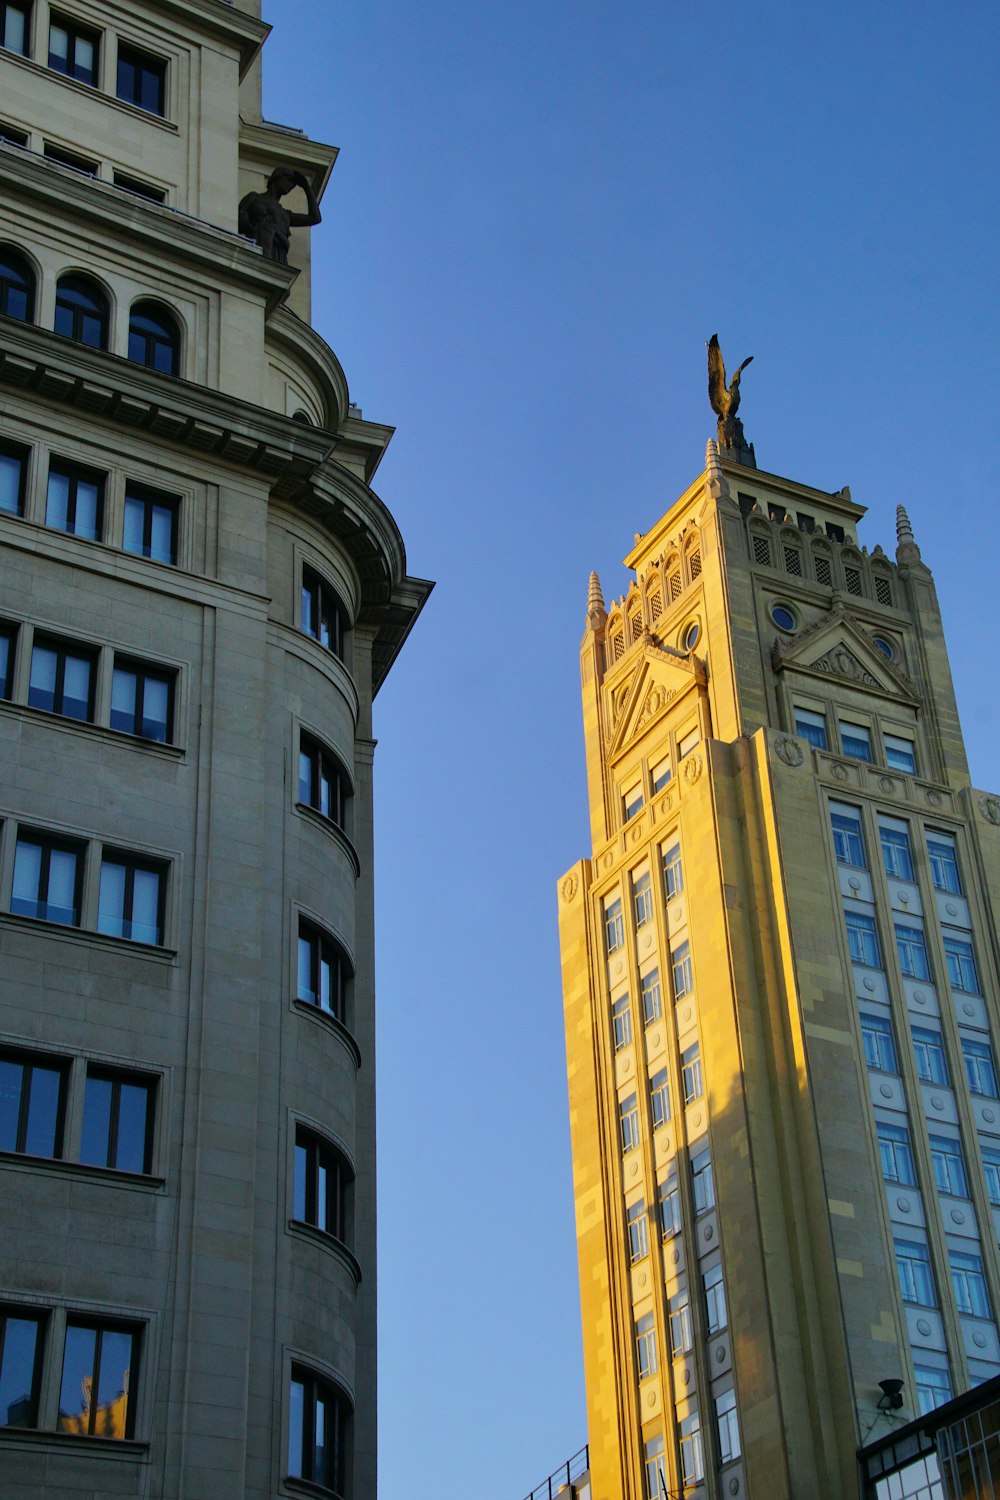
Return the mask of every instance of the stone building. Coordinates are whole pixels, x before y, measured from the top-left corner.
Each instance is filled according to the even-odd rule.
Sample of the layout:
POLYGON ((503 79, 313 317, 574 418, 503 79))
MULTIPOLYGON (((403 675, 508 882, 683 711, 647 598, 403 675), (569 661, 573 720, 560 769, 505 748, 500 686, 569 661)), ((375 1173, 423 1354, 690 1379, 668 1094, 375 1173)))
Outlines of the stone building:
POLYGON ((846 490, 829 494, 721 456, 710 442, 705 470, 626 557, 635 582, 609 609, 592 574, 581 665, 593 852, 558 882, 593 1500, 675 1497, 840 1500, 862 1493, 858 1450, 999 1372, 1000 1116, 997 916, 1000 911, 1000 800, 971 787, 933 580, 901 508, 895 557, 858 545, 862 509, 846 490))
POLYGON ((310 229, 294 226, 288 265, 238 233, 238 203, 280 167, 302 174, 285 206, 308 220, 333 168, 336 150, 261 118, 260 52, 268 33, 256 0, 4 1, 0 6, 0 1131, 0 1493, 8 1500, 77 1495, 217 1500, 324 1492, 367 1500, 376 1493, 376 1253, 371 704, 431 588, 407 573, 402 536, 371 482, 392 432, 353 407, 337 357, 310 324, 310 229))

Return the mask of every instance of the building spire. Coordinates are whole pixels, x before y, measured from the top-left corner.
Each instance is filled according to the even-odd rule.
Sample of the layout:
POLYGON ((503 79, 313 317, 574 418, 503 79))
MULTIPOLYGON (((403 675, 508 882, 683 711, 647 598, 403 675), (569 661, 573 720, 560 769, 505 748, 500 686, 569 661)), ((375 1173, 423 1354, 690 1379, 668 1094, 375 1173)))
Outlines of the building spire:
POLYGON ((718 442, 711 437, 706 444, 705 466, 707 474, 710 492, 714 498, 720 498, 724 496, 730 496, 728 481, 721 466, 718 442))
POLYGON ((596 571, 592 571, 589 576, 587 610, 587 620, 589 628, 596 628, 602 624, 606 618, 606 612, 599 577, 596 571))
POLYGON ((904 505, 900 504, 896 510, 897 549, 896 553, 897 563, 904 565, 920 561, 921 557, 920 549, 916 543, 911 523, 904 505))

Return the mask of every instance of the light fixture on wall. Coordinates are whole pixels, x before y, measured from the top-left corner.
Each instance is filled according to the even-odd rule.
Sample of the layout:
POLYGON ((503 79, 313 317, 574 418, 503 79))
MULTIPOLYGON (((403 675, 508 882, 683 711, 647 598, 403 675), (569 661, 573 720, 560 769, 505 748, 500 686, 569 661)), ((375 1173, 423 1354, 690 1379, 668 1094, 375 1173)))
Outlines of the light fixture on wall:
POLYGON ((893 1377, 884 1379, 878 1382, 882 1395, 878 1402, 878 1408, 883 1411, 895 1411, 903 1406, 903 1392, 904 1383, 902 1379, 893 1377))

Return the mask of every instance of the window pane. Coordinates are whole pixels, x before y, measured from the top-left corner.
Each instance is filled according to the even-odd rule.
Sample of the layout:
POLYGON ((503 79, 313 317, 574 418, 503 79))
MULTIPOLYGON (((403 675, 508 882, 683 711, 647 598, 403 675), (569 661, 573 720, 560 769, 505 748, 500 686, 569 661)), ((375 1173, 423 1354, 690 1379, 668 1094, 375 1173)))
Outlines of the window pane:
POLYGON ((77 868, 77 853, 71 850, 51 848, 49 859, 49 874, 46 907, 44 914, 48 920, 74 926, 78 919, 76 900, 77 868))
POLYGON ((61 1089, 61 1073, 56 1069, 36 1065, 31 1068, 30 1093, 26 1136, 24 1149, 27 1154, 54 1158, 58 1153, 59 1113, 61 1089))
POLYGON ((143 551, 143 538, 145 511, 145 506, 142 500, 136 497, 126 495, 125 504, 123 543, 124 550, 141 555, 143 551))
POLYGON ((65 71, 68 63, 69 49, 69 33, 62 27, 52 23, 50 29, 49 52, 49 66, 65 71))
POLYGON ((127 872, 125 865, 104 859, 101 870, 99 901, 98 931, 117 936, 123 936, 125 924, 124 913, 127 872))
POLYGON ((119 1170, 140 1173, 148 1172, 147 1143, 151 1091, 149 1086, 122 1082, 120 1087, 117 1149, 115 1165, 119 1170))
POLYGON ((64 678, 62 700, 58 710, 65 715, 85 721, 90 717, 90 695, 91 663, 89 659, 66 654, 64 658, 64 678))
POLYGON ((16 1151, 17 1144, 22 1084, 24 1069, 22 1064, 12 1059, 0 1058, 0 1151, 16 1151))
POLYGON ((134 1338, 132 1334, 118 1330, 104 1329, 101 1345, 100 1367, 98 1375, 97 1404, 92 1428, 94 1435, 122 1439, 127 1436, 128 1420, 129 1383, 133 1354, 134 1338))
POLYGON ((326 1231, 328 1227, 328 1169, 319 1148, 315 1147, 315 1152, 317 1163, 317 1196, 315 1224, 317 1228, 326 1231))
POLYGON ((89 1432, 91 1386, 93 1381, 96 1345, 96 1329, 71 1326, 66 1331, 59 1409, 58 1430, 85 1434, 89 1432))
POLYGON ((133 893, 132 916, 127 935, 136 941, 152 944, 160 944, 161 932, 159 915, 160 895, 160 872, 136 867, 133 873, 133 893))
POLYGON ((151 540, 149 556, 153 559, 161 562, 172 563, 174 559, 173 534, 173 510, 160 505, 152 505, 152 516, 151 540))
POLYGON ((16 848, 11 910, 19 914, 33 916, 39 915, 39 892, 43 851, 40 845, 20 838, 16 848))
POLYGON ((69 476, 52 469, 49 474, 47 490, 46 513, 46 524, 53 528, 65 530, 67 526, 70 483, 69 476))
POLYGON ((297 1220, 305 1222, 307 1218, 307 1192, 309 1151, 306 1145, 296 1142, 294 1157, 293 1212, 293 1217, 297 1220))
POLYGON ((0 1426, 17 1427, 34 1427, 37 1419, 34 1402, 34 1391, 39 1329, 39 1320, 10 1315, 4 1320, 0 1315, 0 1336, 2 1340, 2 1364, 0 1368, 0 1426))
POLYGON ((17 455, 0 451, 0 511, 16 515, 20 513, 21 487, 21 480, 23 469, 23 459, 17 455))
POLYGON ((56 687, 58 663, 58 655, 54 650, 35 644, 32 654, 28 705, 52 712, 56 702, 56 687))
POLYGON ((144 682, 143 705, 141 732, 144 737, 161 742, 167 742, 169 729, 170 683, 165 678, 146 676, 144 682))
POLYGON ((99 539, 99 512, 100 488, 96 483, 80 479, 77 484, 76 509, 73 529, 76 535, 93 540, 99 539))
POLYGON ((305 1415, 305 1391, 303 1382, 293 1379, 290 1389, 289 1432, 289 1449, 288 1472, 291 1477, 303 1477, 303 1435, 305 1415))
POLYGON ((85 1086, 83 1119, 80 1158, 83 1163, 101 1166, 108 1166, 108 1152, 111 1128, 113 1084, 107 1079, 88 1075, 85 1086))
POLYGON ((116 666, 113 673, 110 724, 113 729, 129 733, 134 732, 136 709, 137 676, 134 670, 116 666))

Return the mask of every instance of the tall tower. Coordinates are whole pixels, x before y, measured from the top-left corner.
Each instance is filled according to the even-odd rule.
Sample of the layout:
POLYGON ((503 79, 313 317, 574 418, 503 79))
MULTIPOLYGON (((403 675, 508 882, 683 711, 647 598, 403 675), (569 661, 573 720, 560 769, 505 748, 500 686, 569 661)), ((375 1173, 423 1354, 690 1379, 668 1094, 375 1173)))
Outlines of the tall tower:
POLYGON ((309 323, 309 229, 337 152, 260 115, 260 51, 268 33, 256 0, 134 0, 130 5, 8 0, 0 7, 0 938, 0 1489, 6 1500, 78 1495, 228 1500, 323 1492, 366 1500, 376 1494, 376 1251, 371 705, 431 587, 407 574, 402 536, 370 483, 392 430, 361 417, 335 355, 309 323), (237 232, 240 198, 264 191, 275 168, 282 195, 255 207, 280 233, 251 240, 237 232))
POLYGON ((624 559, 636 578, 609 610, 592 574, 581 666, 593 852, 559 880, 559 909, 593 1500, 643 1500, 662 1495, 837 1500, 860 1493, 856 1448, 1000 1370, 1000 1259, 997 918, 1000 907, 1000 799, 971 788, 933 581, 901 507, 895 560, 857 544, 862 510, 845 490, 828 494, 721 455, 710 441, 705 470, 624 559), (902 1408, 879 1386, 881 1380, 902 1381, 902 1408))

